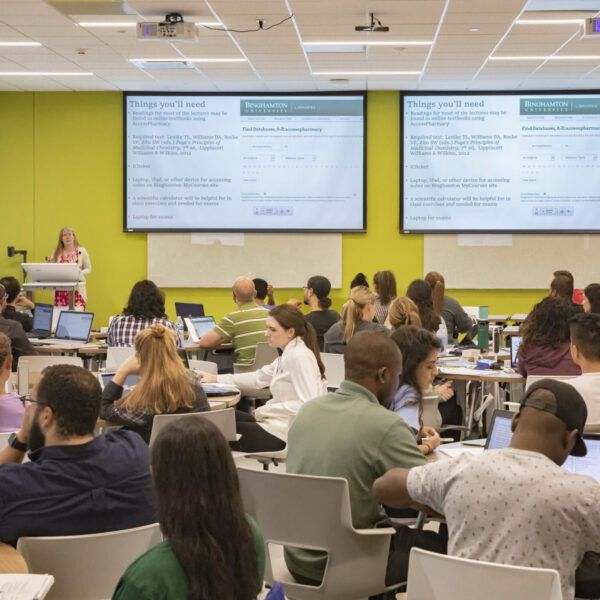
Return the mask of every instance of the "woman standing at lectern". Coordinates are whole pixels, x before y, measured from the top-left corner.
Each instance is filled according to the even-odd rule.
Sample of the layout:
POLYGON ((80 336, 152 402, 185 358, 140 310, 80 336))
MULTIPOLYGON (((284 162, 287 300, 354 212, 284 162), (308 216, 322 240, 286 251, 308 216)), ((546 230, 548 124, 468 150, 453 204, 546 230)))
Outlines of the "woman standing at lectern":
MULTIPOLYGON (((91 273, 91 264, 89 256, 85 248, 81 247, 78 242, 73 229, 68 227, 64 227, 59 234, 58 244, 48 261, 58 263, 77 263, 80 270, 80 281, 78 289, 74 293, 74 309, 80 311, 85 311, 87 299, 85 281, 85 275, 91 273)), ((54 305, 58 307, 69 307, 69 291, 55 291, 54 305)))

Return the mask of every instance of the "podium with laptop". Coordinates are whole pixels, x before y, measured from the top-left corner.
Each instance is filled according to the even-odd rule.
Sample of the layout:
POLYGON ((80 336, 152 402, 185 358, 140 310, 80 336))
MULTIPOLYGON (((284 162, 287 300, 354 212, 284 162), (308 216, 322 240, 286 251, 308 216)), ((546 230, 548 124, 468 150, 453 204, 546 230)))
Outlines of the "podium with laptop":
POLYGON ((74 263, 22 263, 23 272, 28 276, 30 281, 23 284, 23 289, 28 292, 43 290, 60 291, 69 291, 69 310, 74 310, 74 293, 80 282, 80 270, 78 264, 74 263))

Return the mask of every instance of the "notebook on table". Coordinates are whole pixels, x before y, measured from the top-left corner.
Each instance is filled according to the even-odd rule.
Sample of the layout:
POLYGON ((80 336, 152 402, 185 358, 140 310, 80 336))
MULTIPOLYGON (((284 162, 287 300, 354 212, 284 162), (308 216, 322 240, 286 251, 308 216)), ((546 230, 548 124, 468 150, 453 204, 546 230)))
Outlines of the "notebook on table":
POLYGON ((93 321, 94 313, 89 312, 67 311, 61 311, 59 316, 55 335, 50 338, 41 340, 35 339, 29 340, 36 345, 54 345, 77 348, 88 341, 93 321))

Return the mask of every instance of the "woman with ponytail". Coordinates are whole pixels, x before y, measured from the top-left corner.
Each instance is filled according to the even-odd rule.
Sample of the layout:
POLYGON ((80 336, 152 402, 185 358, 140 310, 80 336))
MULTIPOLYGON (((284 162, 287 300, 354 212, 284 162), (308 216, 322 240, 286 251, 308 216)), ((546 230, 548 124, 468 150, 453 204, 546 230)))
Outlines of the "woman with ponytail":
POLYGON ((270 364, 256 371, 246 373, 215 375, 203 373, 202 381, 234 384, 241 390, 242 394, 251 395, 253 389, 270 388, 272 398, 254 412, 254 416, 241 411, 236 411, 237 432, 242 436, 239 441, 231 444, 232 449, 244 452, 277 451, 285 448, 290 421, 294 418, 303 403, 326 393, 327 388, 316 335, 314 328, 306 322, 300 310, 288 304, 282 304, 271 310, 267 319, 267 328, 266 335, 269 345, 280 350, 282 354, 270 364))
POLYGON ((112 381, 105 385, 100 412, 100 417, 114 423, 120 424, 138 433, 147 442, 149 441, 154 415, 206 411, 210 409, 199 375, 187 370, 177 353, 174 333, 159 323, 139 332, 135 339, 135 354, 125 361, 117 371, 112 381), (123 396, 125 382, 129 375, 139 375, 139 381, 131 390, 123 396))
POLYGON ((387 270, 376 272, 373 279, 374 289, 376 295, 375 304, 375 321, 381 324, 385 323, 387 316, 389 307, 391 303, 397 296, 397 289, 395 276, 392 271, 387 270))
POLYGON ((304 303, 311 307, 311 312, 305 315, 306 321, 310 323, 314 328, 316 332, 320 350, 323 351, 324 339, 324 335, 329 329, 334 324, 340 320, 340 315, 334 310, 330 309, 332 302, 328 296, 331 289, 330 281, 325 276, 311 276, 304 288, 304 303))
POLYGON ((421 327, 421 321, 417 307, 413 301, 407 297, 396 297, 389 306, 386 322, 393 330, 409 325, 421 327))
POLYGON ((346 345, 356 332, 366 330, 376 330, 384 332, 388 331, 386 327, 373 322, 375 311, 375 295, 368 287, 358 286, 352 289, 343 310, 341 320, 334 324, 327 332, 324 337, 324 346, 325 352, 343 354, 346 345))
POLYGON ((436 313, 442 315, 445 322, 448 334, 448 340, 450 344, 456 344, 458 333, 464 333, 469 332, 473 324, 470 318, 464 311, 458 301, 445 295, 445 281, 443 276, 437 272, 429 272, 425 277, 425 281, 430 285, 432 292, 434 309, 436 313))

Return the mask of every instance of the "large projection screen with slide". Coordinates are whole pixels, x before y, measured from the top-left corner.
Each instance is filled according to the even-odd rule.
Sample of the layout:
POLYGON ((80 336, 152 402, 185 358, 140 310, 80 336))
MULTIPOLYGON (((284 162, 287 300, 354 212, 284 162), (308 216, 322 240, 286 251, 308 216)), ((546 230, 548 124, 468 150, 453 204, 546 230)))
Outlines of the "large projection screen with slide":
POLYGON ((460 232, 565 233, 596 233, 600 231, 600 93, 591 91, 523 92, 430 92, 401 94, 401 122, 400 227, 403 232, 444 233, 460 232))
POLYGON ((358 232, 366 230, 365 159, 366 137, 366 94, 362 92, 331 94, 226 94, 142 93, 126 92, 124 98, 124 231, 317 232, 358 232))

